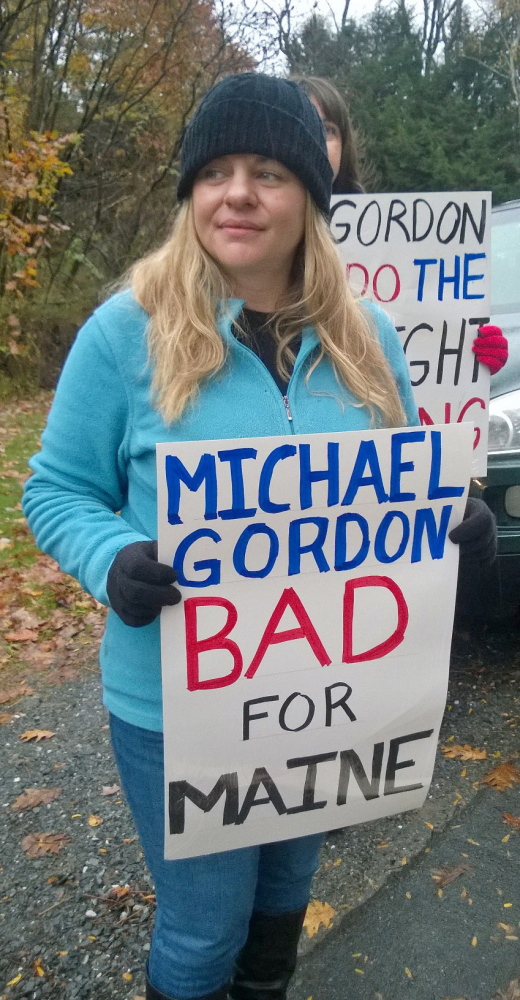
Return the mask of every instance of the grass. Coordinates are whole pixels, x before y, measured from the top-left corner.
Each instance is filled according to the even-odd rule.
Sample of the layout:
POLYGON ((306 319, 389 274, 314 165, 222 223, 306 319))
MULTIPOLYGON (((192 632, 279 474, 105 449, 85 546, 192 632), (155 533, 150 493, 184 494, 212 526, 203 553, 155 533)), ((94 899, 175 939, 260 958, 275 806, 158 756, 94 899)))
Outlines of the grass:
POLYGON ((21 510, 21 497, 24 480, 29 473, 28 460, 38 449, 40 436, 51 400, 51 393, 42 393, 31 401, 12 403, 1 411, 2 423, 0 433, 0 573, 28 566, 36 562, 39 553, 25 523, 21 510))
POLYGON ((7 701, 6 694, 13 683, 30 676, 32 684, 35 674, 52 682, 71 679, 88 660, 92 660, 103 626, 104 612, 94 599, 83 592, 78 582, 60 572, 56 564, 38 549, 22 514, 21 499, 23 484, 29 473, 28 460, 38 449, 40 437, 52 397, 51 393, 37 393, 30 399, 11 403, 0 411, 0 703, 7 701))

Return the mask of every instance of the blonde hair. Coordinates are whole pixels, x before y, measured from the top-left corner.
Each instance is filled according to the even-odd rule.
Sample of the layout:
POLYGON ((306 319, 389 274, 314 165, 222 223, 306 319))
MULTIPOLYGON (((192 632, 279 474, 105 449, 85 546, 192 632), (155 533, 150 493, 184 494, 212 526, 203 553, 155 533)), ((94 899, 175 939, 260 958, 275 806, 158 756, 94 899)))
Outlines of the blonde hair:
MULTIPOLYGON (((195 230, 191 198, 180 206, 171 235, 161 247, 136 263, 129 273, 129 281, 138 302, 149 315, 148 336, 149 356, 153 366, 153 389, 158 409, 167 424, 177 420, 196 396, 202 379, 215 375, 225 364, 227 348, 216 328, 216 318, 230 296, 231 290, 218 265, 200 244, 195 230)), ((325 356, 329 358, 339 383, 348 387, 358 401, 355 405, 369 407, 375 426, 402 426, 406 420, 395 381, 375 331, 371 330, 366 313, 353 298, 331 236, 321 214, 308 193, 306 208, 304 244, 296 253, 293 285, 286 300, 272 317, 277 343, 277 368, 288 378, 295 357, 291 344, 304 325, 313 325, 322 346, 307 375, 307 379, 325 356)))

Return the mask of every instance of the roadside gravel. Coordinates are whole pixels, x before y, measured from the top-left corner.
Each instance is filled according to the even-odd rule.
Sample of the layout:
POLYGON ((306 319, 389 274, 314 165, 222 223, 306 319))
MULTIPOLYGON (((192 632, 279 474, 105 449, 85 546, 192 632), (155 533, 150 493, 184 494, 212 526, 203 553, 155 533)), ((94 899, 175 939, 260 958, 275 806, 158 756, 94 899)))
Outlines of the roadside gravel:
MULTIPOLYGON (((42 689, 8 709, 13 718, 1 727, 0 770, 2 777, 0 843, 0 1000, 59 998, 69 1000, 128 1000, 145 995, 143 974, 153 919, 152 887, 126 804, 120 794, 101 795, 103 787, 118 783, 97 676, 90 672, 84 680, 42 689), (64 833, 70 839, 59 854, 31 859, 22 851, 21 841, 30 833, 64 833), (61 788, 60 796, 47 805, 19 812, 11 804, 26 788, 61 788), (24 744, 18 737, 27 730, 36 728, 56 733, 52 738, 24 744), (118 899, 106 900, 114 885, 131 891, 118 899), (91 816, 101 818, 99 826, 88 825, 91 816)), ((409 862, 448 821, 471 800, 486 769, 519 751, 520 701, 519 631, 507 629, 479 640, 457 639, 452 656, 452 677, 441 742, 453 736, 456 742, 487 748, 491 760, 462 764, 439 755, 430 795, 424 809, 328 835, 313 895, 336 910, 334 921, 375 892, 393 870, 409 862)), ((306 951, 326 932, 322 929, 316 937, 303 943, 306 951)))

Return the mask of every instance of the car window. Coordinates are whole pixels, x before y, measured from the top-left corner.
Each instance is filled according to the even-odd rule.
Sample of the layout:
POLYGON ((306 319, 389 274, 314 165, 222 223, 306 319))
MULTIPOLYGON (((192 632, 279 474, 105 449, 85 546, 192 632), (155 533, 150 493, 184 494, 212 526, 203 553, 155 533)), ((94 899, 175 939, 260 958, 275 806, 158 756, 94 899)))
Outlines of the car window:
POLYGON ((520 312, 520 207, 511 210, 493 213, 491 237, 492 251, 491 303, 491 310, 492 314, 520 312))

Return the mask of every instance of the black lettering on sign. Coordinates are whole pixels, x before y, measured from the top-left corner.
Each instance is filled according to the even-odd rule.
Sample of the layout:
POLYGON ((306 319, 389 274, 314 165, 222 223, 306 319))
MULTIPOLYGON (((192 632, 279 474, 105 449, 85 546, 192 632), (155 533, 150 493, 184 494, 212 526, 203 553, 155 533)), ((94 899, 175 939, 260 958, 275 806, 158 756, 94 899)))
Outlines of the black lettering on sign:
POLYGON ((372 772, 371 781, 369 781, 360 758, 354 750, 341 751, 340 756, 341 761, 337 795, 337 805, 344 805, 346 801, 351 770, 366 801, 379 797, 379 788, 384 750, 384 741, 374 745, 372 764, 372 772))
POLYGON ((170 834, 180 834, 184 832, 185 824, 185 802, 187 798, 205 813, 209 812, 225 792, 225 800, 223 818, 223 825, 231 825, 237 821, 238 809, 238 777, 237 772, 231 772, 220 776, 210 793, 206 794, 185 780, 169 782, 169 822, 170 834))
POLYGON ((337 751, 307 757, 295 758, 288 760, 286 765, 288 769, 306 766, 307 770, 305 779, 302 805, 296 807, 292 807, 287 810, 287 814, 292 814, 320 809, 324 808, 327 804, 327 800, 315 801, 315 788, 317 773, 317 767, 318 763, 335 760, 337 756, 337 751))
POLYGON ((243 804, 235 821, 236 825, 240 825, 244 823, 247 818, 252 807, 265 804, 272 803, 279 815, 286 814, 287 810, 279 791, 274 781, 268 772, 263 766, 255 769, 251 783, 247 791, 243 804), (267 793, 266 797, 256 799, 256 794, 261 784, 267 793))
POLYGON ((395 788, 395 781, 396 771, 405 768, 410 767, 415 765, 415 759, 409 759, 398 763, 398 756, 401 745, 413 741, 429 738, 433 733, 433 729, 429 729, 431 730, 414 733, 401 737, 392 739, 390 742, 388 759, 385 778, 384 795, 396 794, 402 792, 414 790, 423 787, 423 783, 420 782, 395 788))

